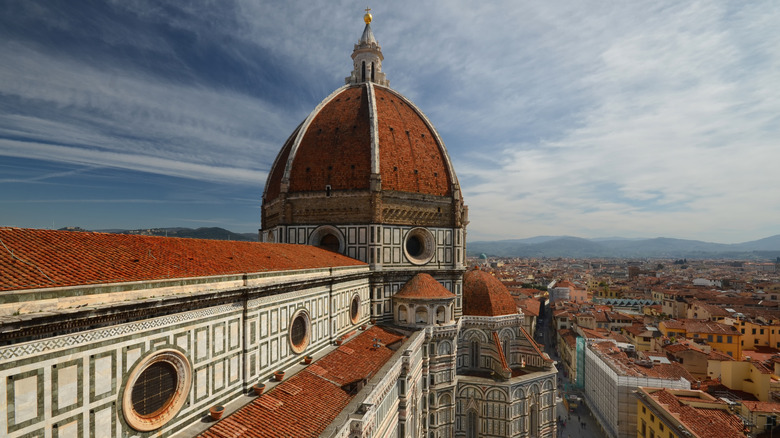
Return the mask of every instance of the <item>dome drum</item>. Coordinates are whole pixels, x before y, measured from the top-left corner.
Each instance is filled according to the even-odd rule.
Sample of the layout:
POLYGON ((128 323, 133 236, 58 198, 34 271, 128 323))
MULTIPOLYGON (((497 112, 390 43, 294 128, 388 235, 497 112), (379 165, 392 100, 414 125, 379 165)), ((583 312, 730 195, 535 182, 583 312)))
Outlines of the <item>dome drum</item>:
POLYGON ((368 190, 343 190, 337 191, 331 189, 330 196, 324 192, 306 192, 281 195, 276 199, 263 205, 263 227, 267 229, 282 224, 291 225, 314 224, 360 224, 381 223, 397 225, 436 227, 463 227, 467 222, 466 208, 450 197, 401 192, 372 192, 368 190))

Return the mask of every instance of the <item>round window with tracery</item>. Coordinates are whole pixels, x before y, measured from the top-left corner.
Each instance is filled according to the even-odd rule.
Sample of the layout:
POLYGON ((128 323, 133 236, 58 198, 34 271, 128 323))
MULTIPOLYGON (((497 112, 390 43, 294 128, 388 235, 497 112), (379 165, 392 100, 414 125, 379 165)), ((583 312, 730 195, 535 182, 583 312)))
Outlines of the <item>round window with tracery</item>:
POLYGON ((160 428, 177 415, 187 398, 191 382, 191 367, 187 358, 177 350, 170 349, 155 352, 144 359, 134 367, 127 379, 122 399, 122 410, 128 424, 134 429, 140 431, 151 431, 160 428))
POLYGON ((351 302, 350 309, 350 318, 353 324, 355 324, 359 321, 360 315, 360 299, 358 295, 354 295, 351 302))
POLYGON ((290 325, 289 334, 289 338, 292 350, 297 353, 302 353, 308 345, 309 341, 310 325, 309 315, 305 310, 301 309, 294 314, 290 325))

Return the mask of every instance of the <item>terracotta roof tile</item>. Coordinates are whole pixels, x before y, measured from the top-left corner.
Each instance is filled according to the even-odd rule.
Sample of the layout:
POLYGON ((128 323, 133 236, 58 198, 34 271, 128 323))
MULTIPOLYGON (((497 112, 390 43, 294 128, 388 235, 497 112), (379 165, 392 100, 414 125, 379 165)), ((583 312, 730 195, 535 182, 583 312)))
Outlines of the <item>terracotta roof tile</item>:
POLYGON ((238 436, 271 438, 286 437, 302 438, 319 436, 356 395, 343 389, 346 384, 370 378, 391 358, 395 351, 386 346, 404 340, 404 336, 373 326, 345 344, 352 350, 354 354, 345 354, 341 348, 335 350, 229 416, 218 422, 199 436, 206 438, 221 438, 238 436), (379 339, 382 346, 374 349, 374 339, 379 339))
MULTIPOLYGON (((711 408, 695 407, 687 403, 685 399, 676 396, 665 388, 650 394, 660 404, 677 418, 683 424, 698 436, 705 437, 744 438, 742 421, 735 415, 724 410, 711 408)), ((691 401, 702 402, 700 398, 691 401)), ((709 402, 715 406, 719 402, 709 402)))
POLYGON ((419 273, 407 282, 403 287, 394 297, 403 298, 436 299, 454 299, 456 296, 430 275, 426 273, 419 273))
POLYGON ((463 293, 464 297, 463 310, 463 315, 482 316, 496 316, 513 314, 517 314, 517 308, 512 297, 501 282, 488 273, 480 270, 470 270, 465 273, 463 279, 463 293))
POLYGON ((451 182, 442 151, 437 143, 433 134, 426 124, 413 108, 406 103, 404 98, 389 89, 375 87, 378 118, 378 127, 380 151, 380 168, 383 190, 423 193, 433 195, 446 196, 451 194, 451 182))
POLYGON ((357 266, 365 264, 335 253, 310 246, 299 245, 175 238, 101 233, 11 228, 0 228, 0 291, 166 279, 199 277, 344 266, 357 266))
POLYGON ((368 189, 371 171, 371 141, 369 120, 368 99, 365 85, 347 88, 336 96, 321 109, 303 134, 303 138, 293 161, 290 176, 290 192, 313 191, 324 191, 326 185, 331 185, 333 190, 345 190, 368 189))
MULTIPOLYGON (((288 139, 269 173, 264 196, 265 203, 276 199, 281 191, 281 184, 293 144, 300 136, 300 141, 290 168, 289 192, 324 191, 327 184, 334 190, 364 190, 369 188, 371 177, 372 137, 367 84, 359 84, 345 88, 327 102, 314 117, 303 133, 300 125, 288 139)), ((437 137, 422 117, 406 98, 388 88, 375 86, 377 136, 379 148, 379 169, 383 190, 446 196, 452 195, 452 178, 443 146, 438 144, 437 137)))

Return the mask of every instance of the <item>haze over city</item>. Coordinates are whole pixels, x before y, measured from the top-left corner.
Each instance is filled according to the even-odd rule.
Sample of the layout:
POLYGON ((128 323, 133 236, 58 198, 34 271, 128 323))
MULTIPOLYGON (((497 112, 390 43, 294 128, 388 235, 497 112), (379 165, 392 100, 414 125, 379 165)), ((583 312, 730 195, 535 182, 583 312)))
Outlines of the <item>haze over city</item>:
MULTIPOLYGON (((723 243, 743 242, 778 234, 780 163, 780 89, 776 86, 780 61, 780 8, 772 2, 546 2, 542 4, 401 1, 372 6, 372 26, 385 57, 383 67, 392 87, 413 100, 428 116, 447 145, 469 209, 469 240, 488 240, 551 235, 688 238, 723 243)), ((349 55, 362 27, 363 4, 253 1, 161 3, 152 1, 80 3, 25 1, 0 4, 0 185, 0 225, 36 228, 78 226, 86 229, 219 226, 239 233, 258 230, 260 200, 269 168, 284 141, 316 105, 342 83, 351 70, 349 55)))

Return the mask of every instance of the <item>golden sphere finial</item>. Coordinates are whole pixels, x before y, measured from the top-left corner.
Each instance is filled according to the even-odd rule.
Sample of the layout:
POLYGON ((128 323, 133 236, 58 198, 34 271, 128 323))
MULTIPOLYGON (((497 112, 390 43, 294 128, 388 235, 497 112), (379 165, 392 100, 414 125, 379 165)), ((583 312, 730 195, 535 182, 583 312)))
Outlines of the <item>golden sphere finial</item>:
POLYGON ((366 10, 365 8, 366 13, 364 16, 364 21, 367 25, 368 24, 372 21, 372 14, 368 13, 371 9, 367 7, 366 10))

